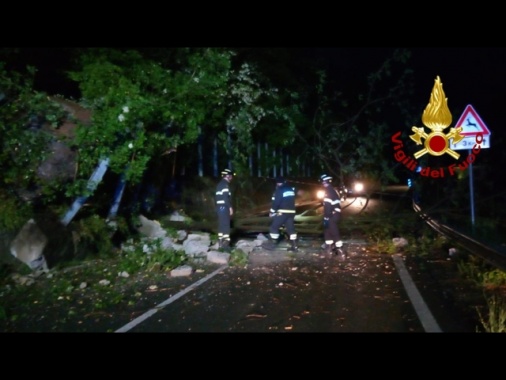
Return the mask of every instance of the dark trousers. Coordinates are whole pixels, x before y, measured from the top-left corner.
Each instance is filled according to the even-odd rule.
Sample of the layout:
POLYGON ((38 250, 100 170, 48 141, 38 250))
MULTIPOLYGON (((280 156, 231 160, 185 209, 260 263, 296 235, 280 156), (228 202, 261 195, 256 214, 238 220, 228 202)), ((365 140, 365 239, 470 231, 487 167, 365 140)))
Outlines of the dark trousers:
POLYGON ((295 214, 284 214, 280 215, 275 215, 271 223, 269 231, 271 238, 275 239, 279 238, 279 230, 284 224, 286 231, 290 238, 290 240, 295 240, 296 238, 295 224, 294 223, 295 214))
POLYGON ((218 239, 230 240, 230 234, 231 228, 230 224, 231 220, 229 208, 223 206, 219 206, 216 208, 218 219, 218 239))
POLYGON ((334 213, 329 219, 329 226, 325 229, 324 230, 324 239, 326 244, 330 245, 335 243, 342 239, 341 238, 340 232, 338 226, 339 223, 341 218, 341 214, 339 213, 334 213))

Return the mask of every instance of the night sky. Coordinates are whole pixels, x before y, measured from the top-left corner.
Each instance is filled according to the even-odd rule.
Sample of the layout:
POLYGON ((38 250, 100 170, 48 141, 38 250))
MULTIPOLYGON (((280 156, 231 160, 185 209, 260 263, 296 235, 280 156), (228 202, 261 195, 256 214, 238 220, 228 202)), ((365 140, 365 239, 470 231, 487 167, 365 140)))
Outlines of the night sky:
MULTIPOLYGON (((501 132, 503 126, 506 126, 506 116, 503 110, 506 91, 506 48, 440 48, 429 48, 415 47, 410 49, 413 53, 408 65, 414 69, 416 98, 420 105, 420 115, 428 103, 436 76, 440 77, 455 123, 467 104, 471 104, 494 135, 501 132)), ((348 78, 352 81, 360 77, 360 73, 368 73, 375 69, 390 55, 394 48, 326 48, 307 48, 316 56, 329 61, 329 69, 342 78, 348 78)), ((75 94, 75 86, 61 74, 62 70, 68 69, 69 61, 64 48, 34 48, 23 55, 23 60, 37 65, 39 70, 36 81, 37 86, 49 92, 58 92, 66 94, 75 94)))
MULTIPOLYGON (((506 94, 506 48, 431 48, 411 47, 412 56, 407 66, 414 70, 415 84, 415 100, 420 104, 420 117, 429 102, 435 79, 439 76, 443 85, 443 89, 448 99, 448 106, 453 117, 455 123, 467 105, 471 104, 493 134, 502 132, 502 126, 506 126, 506 116, 502 110, 506 94)), ((320 54, 332 62, 331 69, 342 71, 352 80, 358 80, 358 73, 368 73, 377 68, 390 55, 394 48, 314 48, 314 54, 320 54)))
POLYGON ((414 48, 412 60, 415 70, 417 96, 425 97, 425 106, 429 101, 431 92, 436 76, 440 77, 446 95, 448 99, 448 104, 455 123, 467 104, 471 104, 494 135, 495 133, 503 134, 502 130, 506 123, 506 117, 503 108, 506 92, 506 76, 504 70, 506 66, 506 48, 414 48))
MULTIPOLYGON (((506 124, 506 116, 503 109, 506 91, 506 48, 471 48, 411 47, 412 56, 408 64, 414 70, 415 84, 415 101, 421 115, 429 101, 436 77, 440 77, 454 123, 458 120, 467 104, 471 104, 491 132, 491 149, 503 149, 493 142, 502 143, 503 128, 506 124)), ((329 63, 330 76, 339 77, 338 82, 345 86, 344 80, 353 85, 353 81, 364 80, 365 75, 378 68, 383 61, 390 56, 395 47, 353 48, 314 47, 306 49, 314 56, 329 63)), ((29 63, 37 66, 39 71, 36 77, 36 88, 52 93, 58 93, 70 96, 76 96, 76 86, 64 76, 63 72, 71 67, 66 48, 39 48, 26 48, 20 58, 23 64, 29 63)))

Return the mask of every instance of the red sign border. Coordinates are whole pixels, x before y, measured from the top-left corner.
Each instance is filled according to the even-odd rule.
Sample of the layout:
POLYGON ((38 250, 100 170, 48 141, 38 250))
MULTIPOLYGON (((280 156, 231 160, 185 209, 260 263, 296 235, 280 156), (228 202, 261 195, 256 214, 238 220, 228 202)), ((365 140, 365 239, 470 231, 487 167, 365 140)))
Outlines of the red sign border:
MULTIPOLYGON (((465 109, 463 113, 455 125, 455 128, 458 128, 465 120, 469 113, 471 113, 482 129, 481 133, 484 135, 491 135, 491 133, 476 111, 472 106, 473 105, 468 104, 465 109)), ((464 136, 476 136, 481 131, 476 131, 478 132, 461 132, 460 134, 464 136)))

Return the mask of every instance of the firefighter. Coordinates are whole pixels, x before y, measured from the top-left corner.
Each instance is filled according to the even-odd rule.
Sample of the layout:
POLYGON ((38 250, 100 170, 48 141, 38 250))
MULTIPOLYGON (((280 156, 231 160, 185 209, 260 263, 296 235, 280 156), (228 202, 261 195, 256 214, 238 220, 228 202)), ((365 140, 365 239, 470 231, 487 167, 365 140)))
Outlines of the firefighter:
POLYGON ((335 253, 344 256, 342 248, 344 243, 341 239, 338 224, 341 219, 341 203, 340 196, 331 184, 332 180, 331 176, 324 174, 320 176, 320 181, 324 187, 325 193, 323 200, 323 222, 325 246, 324 253, 329 254, 335 253))
POLYGON ((228 250, 230 246, 231 217, 233 216, 233 209, 231 201, 231 192, 229 186, 233 178, 234 174, 230 169, 224 169, 221 173, 222 178, 216 188, 215 200, 216 206, 216 211, 218 219, 218 234, 219 248, 228 250))
POLYGON ((297 234, 295 228, 295 222, 294 220, 296 211, 295 206, 295 189, 286 183, 286 180, 282 177, 278 176, 276 179, 276 187, 272 197, 272 201, 271 208, 269 212, 269 216, 271 219, 271 224, 269 230, 269 240, 262 244, 263 249, 274 250, 279 242, 280 236, 280 228, 284 226, 289 239, 290 245, 289 251, 298 252, 297 242, 297 234))

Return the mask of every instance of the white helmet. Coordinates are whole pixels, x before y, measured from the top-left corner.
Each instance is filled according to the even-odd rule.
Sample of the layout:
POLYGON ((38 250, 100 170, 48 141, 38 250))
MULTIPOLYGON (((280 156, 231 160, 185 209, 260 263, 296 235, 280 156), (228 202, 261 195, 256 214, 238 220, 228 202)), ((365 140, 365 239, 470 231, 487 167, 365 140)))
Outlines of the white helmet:
POLYGON ((222 177, 229 176, 229 175, 232 176, 235 174, 229 169, 224 169, 221 173, 222 177))
POLYGON ((320 181, 323 182, 330 182, 332 181, 332 177, 328 175, 324 174, 320 176, 320 181))

